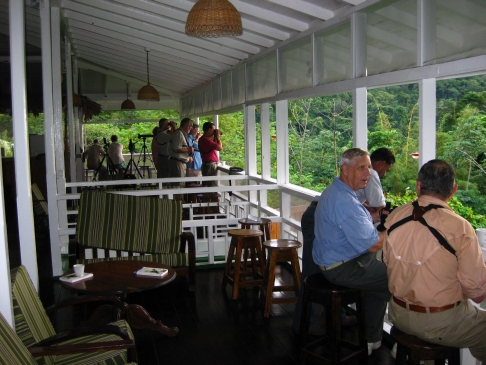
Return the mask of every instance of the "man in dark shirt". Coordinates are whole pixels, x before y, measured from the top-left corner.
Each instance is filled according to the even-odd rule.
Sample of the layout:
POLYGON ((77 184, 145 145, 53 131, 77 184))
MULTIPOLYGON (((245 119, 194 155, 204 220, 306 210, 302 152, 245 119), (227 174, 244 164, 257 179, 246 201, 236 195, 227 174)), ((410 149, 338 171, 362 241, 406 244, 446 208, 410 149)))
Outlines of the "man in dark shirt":
MULTIPOLYGON (((199 140, 198 144, 202 159, 203 164, 202 167, 202 176, 218 176, 218 170, 217 165, 219 161, 219 157, 217 151, 221 151, 223 148, 220 137, 221 133, 220 130, 216 129, 214 124, 211 122, 206 122, 203 126, 203 136, 199 140)), ((217 186, 217 181, 205 181, 202 186, 217 186)))

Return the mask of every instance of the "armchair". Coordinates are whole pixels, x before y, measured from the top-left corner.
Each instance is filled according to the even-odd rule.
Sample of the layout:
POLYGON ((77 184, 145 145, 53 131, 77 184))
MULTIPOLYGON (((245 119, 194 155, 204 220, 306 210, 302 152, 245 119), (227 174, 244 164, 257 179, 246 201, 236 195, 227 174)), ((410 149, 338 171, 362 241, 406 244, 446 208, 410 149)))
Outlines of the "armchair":
MULTIPOLYGON (((35 358, 34 363, 55 365, 62 364, 125 364, 131 361, 136 361, 136 350, 132 332, 128 324, 124 320, 117 321, 106 326, 90 327, 85 326, 71 331, 56 333, 52 324, 39 298, 24 266, 11 270, 12 297, 14 312, 15 331, 16 339, 8 334, 8 329, 2 329, 2 343, 8 339, 17 347, 16 340, 20 341, 30 355, 35 358)), ((110 299, 110 297, 101 297, 89 298, 83 297, 79 301, 71 300, 67 304, 74 304, 94 300, 103 300, 110 299)), ((50 307, 49 311, 64 307, 66 303, 62 303, 54 307, 50 307)), ((9 350, 0 349, 1 356, 9 350)), ((21 354, 26 351, 15 351, 21 354)), ((23 362, 6 362, 7 363, 23 363, 23 362)))

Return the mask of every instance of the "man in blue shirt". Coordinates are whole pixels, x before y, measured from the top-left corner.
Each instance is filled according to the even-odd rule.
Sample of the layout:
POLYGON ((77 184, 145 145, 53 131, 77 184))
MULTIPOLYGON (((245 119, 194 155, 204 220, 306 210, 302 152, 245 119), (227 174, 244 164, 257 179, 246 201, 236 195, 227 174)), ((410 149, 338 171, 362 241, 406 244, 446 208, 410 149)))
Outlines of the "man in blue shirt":
POLYGON ((353 148, 342 153, 340 161, 340 176, 335 178, 332 184, 325 189, 319 200, 315 215, 315 237, 313 249, 313 258, 327 280, 335 284, 362 290, 364 295, 364 305, 366 317, 366 333, 368 344, 368 354, 381 346, 383 322, 387 304, 391 297, 388 287, 386 267, 383 262, 377 260, 375 252, 382 248, 385 232, 378 233, 373 225, 373 219, 369 212, 358 200, 355 191, 365 187, 370 176, 371 163, 368 152, 358 148, 353 148))

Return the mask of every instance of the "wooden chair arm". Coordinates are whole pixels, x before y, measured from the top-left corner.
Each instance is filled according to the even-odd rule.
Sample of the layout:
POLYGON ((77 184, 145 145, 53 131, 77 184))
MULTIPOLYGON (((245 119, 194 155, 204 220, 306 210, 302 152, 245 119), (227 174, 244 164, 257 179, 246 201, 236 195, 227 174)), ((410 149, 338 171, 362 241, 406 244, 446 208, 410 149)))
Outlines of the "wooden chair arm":
POLYGON ((125 330, 115 325, 103 325, 105 326, 87 327, 80 327, 72 330, 59 333, 35 344, 28 348, 33 356, 42 356, 66 354, 84 352, 97 352, 124 349, 129 349, 128 354, 129 361, 137 361, 137 356, 135 342, 125 330), (65 345, 56 345, 59 343, 76 338, 96 334, 112 334, 120 337, 122 340, 92 343, 65 345))
POLYGON ((27 348, 34 357, 43 356, 58 355, 88 352, 95 352, 110 351, 124 349, 130 349, 129 353, 129 361, 137 361, 133 354, 136 349, 135 344, 133 340, 121 340, 117 341, 113 341, 79 344, 55 346, 36 346, 27 348))

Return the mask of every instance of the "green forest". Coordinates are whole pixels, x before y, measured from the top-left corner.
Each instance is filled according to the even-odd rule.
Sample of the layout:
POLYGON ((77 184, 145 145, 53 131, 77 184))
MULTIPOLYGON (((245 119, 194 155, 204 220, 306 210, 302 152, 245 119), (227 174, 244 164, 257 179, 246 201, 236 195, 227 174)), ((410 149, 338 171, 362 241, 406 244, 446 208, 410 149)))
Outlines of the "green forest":
MULTIPOLYGON (((449 204, 476 227, 486 227, 486 110, 486 75, 437 82, 437 136, 436 140, 437 158, 446 160, 455 167, 460 190, 449 204)), ((352 147, 352 96, 351 93, 289 101, 289 153, 290 179, 292 183, 316 191, 321 192, 338 173, 339 156, 346 149, 352 147)), ((396 164, 382 181, 387 198, 393 205, 400 205, 415 198, 415 181, 418 169, 418 160, 411 155, 418 152, 419 109, 418 100, 418 83, 368 90, 368 144, 370 152, 379 147, 386 147, 392 150, 396 157, 396 164)), ((88 145, 95 138, 102 140, 116 134, 128 154, 128 145, 130 138, 135 144, 135 151, 139 153, 141 146, 138 134, 150 134, 156 123, 108 124, 106 120, 157 119, 164 117, 178 121, 179 116, 176 110, 159 111, 103 112, 92 121, 102 123, 85 125, 85 140, 88 145)), ((243 112, 220 115, 219 121, 224 149, 219 157, 231 166, 244 167, 244 133, 243 112)), ((10 115, 0 115, 0 146, 6 150, 7 155, 12 154, 12 131, 10 115)), ((276 176, 276 161, 275 104, 270 109, 271 121, 271 153, 272 177, 276 176)), ((42 115, 35 117, 29 114, 29 133, 43 133, 42 115)), ((260 111, 257 106, 257 161, 261 162, 259 117, 260 111)), ((200 118, 200 125, 212 118, 200 118)))

